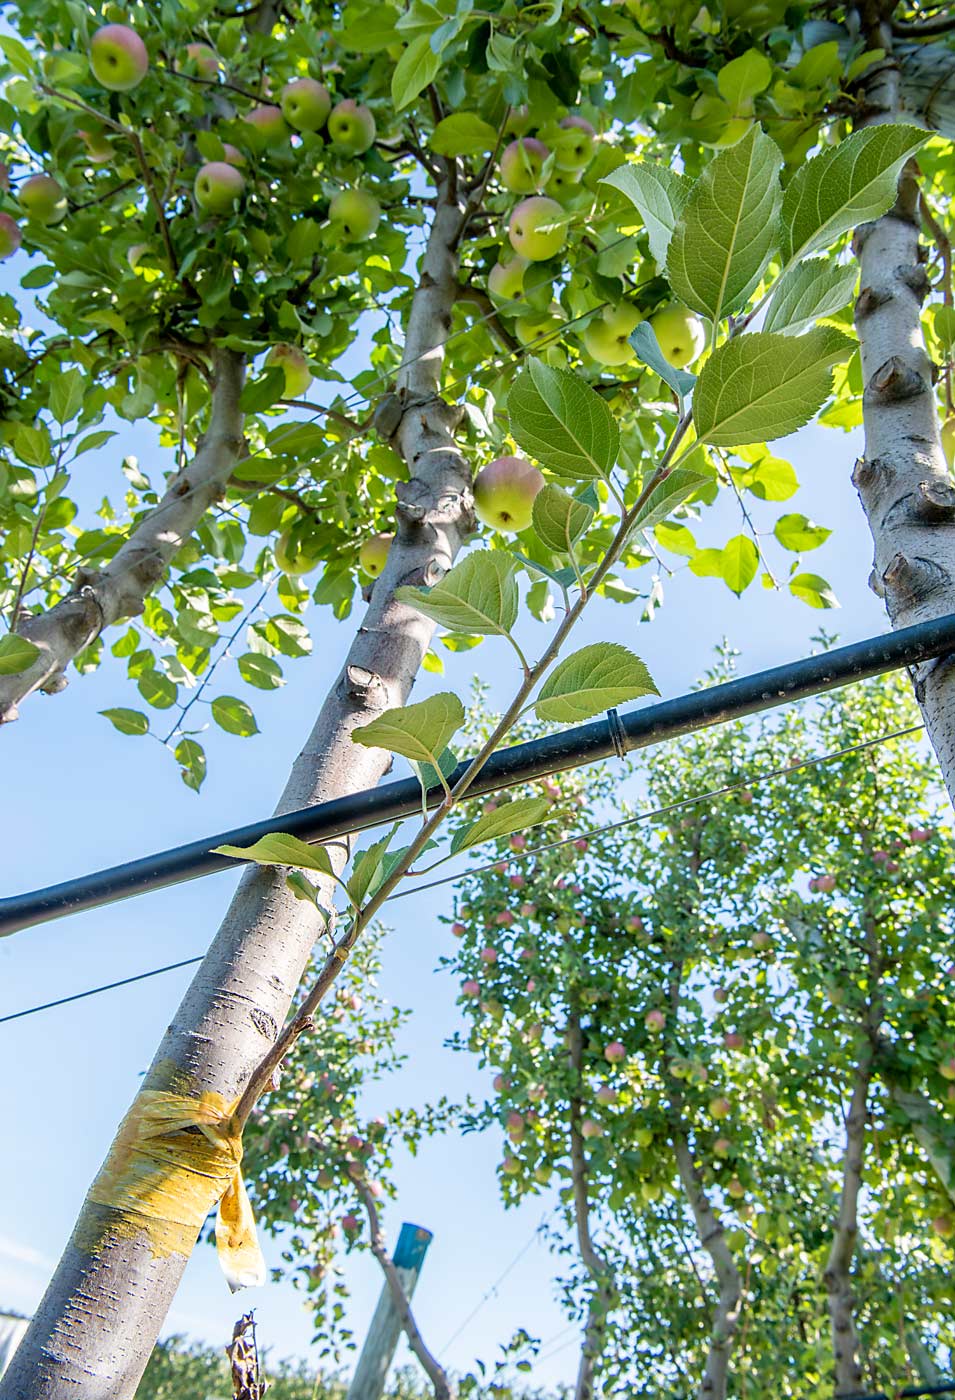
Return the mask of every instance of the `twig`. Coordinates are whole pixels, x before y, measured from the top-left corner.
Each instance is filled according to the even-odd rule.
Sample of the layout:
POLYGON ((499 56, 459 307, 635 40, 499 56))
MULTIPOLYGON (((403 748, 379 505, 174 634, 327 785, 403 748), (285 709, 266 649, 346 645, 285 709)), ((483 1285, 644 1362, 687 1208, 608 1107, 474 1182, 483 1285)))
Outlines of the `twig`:
POLYGON ((485 323, 506 350, 512 353, 518 353, 521 344, 500 319, 489 296, 470 282, 461 286, 458 296, 458 300, 469 302, 479 308, 483 314, 481 320, 485 323))

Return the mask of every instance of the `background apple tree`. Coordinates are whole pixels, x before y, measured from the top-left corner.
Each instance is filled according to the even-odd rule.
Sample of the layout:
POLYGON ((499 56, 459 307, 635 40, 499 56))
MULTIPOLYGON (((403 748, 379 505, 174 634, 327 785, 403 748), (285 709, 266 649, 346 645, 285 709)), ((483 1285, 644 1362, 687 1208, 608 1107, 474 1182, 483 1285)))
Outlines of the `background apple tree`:
POLYGON ((637 823, 587 839, 579 832, 620 817, 617 772, 566 776, 546 787, 554 813, 542 831, 516 838, 461 896, 451 931, 461 942, 446 964, 461 981, 461 1004, 473 1027, 459 1042, 494 1073, 493 1091, 473 1125, 502 1131, 501 1189, 506 1202, 554 1187, 577 1249, 554 1227, 555 1255, 568 1312, 586 1320, 580 1376, 596 1372, 596 1394, 639 1383, 661 1397, 681 1388, 705 1397, 773 1389, 794 1396, 859 1393, 942 1379, 951 1369, 951 1272, 955 1211, 952 1173, 955 1019, 947 881, 953 833, 941 810, 935 769, 912 737, 865 747, 916 720, 901 681, 848 690, 771 723, 732 726, 668 746, 641 762, 637 823), (806 760, 832 751, 844 755, 817 767, 806 760))

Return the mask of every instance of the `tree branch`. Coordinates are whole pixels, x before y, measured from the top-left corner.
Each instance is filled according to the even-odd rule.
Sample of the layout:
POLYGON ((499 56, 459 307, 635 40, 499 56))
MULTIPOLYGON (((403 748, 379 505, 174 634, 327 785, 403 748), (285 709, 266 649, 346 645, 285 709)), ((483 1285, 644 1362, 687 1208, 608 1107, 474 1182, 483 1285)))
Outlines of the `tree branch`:
POLYGON ((521 350, 520 342, 513 336, 500 319, 488 295, 480 289, 469 283, 462 285, 457 300, 469 302, 482 310, 482 318, 505 349, 513 355, 521 350))
POLYGON ((435 1400, 453 1400, 454 1394, 445 1371, 426 1345, 417 1324, 397 1268, 388 1253, 373 1195, 366 1183, 359 1181, 357 1187, 369 1221, 371 1249, 382 1270, 404 1333, 410 1348, 427 1374, 434 1390, 435 1400))
POLYGON ((852 1289, 851 1267, 858 1234, 858 1203, 863 1171, 868 1094, 875 1054, 868 1042, 859 1059, 853 1077, 853 1088, 846 1120, 846 1148, 843 1164, 843 1178, 836 1224, 823 1277, 827 1293, 835 1372, 835 1396, 852 1395, 861 1391, 863 1374, 859 1359, 859 1339, 855 1317, 855 1300, 852 1289))

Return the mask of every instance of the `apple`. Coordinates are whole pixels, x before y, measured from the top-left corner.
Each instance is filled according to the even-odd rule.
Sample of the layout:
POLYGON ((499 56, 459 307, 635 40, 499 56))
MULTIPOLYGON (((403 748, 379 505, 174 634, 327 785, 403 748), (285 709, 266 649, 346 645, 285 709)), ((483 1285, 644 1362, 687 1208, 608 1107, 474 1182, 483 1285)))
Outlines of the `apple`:
POLYGON ((631 333, 642 320, 642 315, 633 307, 624 304, 617 307, 607 307, 589 323, 583 333, 583 342, 588 354, 598 363, 609 366, 621 365, 634 359, 634 352, 629 339, 631 333))
POLYGON ((659 1009, 653 1009, 647 1013, 644 1019, 644 1023, 647 1030, 652 1034, 660 1034, 664 1028, 666 1019, 665 1013, 659 1009))
POLYGON ((508 1154, 503 1159, 501 1167, 502 1172, 506 1175, 515 1176, 519 1174, 521 1170, 521 1165, 518 1159, 508 1154))
POLYGON ((526 1028, 525 1035, 525 1040, 529 1043, 535 1043, 541 1039, 543 1032, 543 1025, 539 1021, 531 1024, 526 1028))
POLYGON ((507 1135, 512 1142, 518 1143, 523 1140, 525 1133, 525 1125, 523 1117, 519 1112, 512 1112, 507 1115, 506 1126, 507 1135))
POLYGON ((22 239, 20 227, 12 217, 6 213, 0 211, 0 260, 8 258, 19 249, 22 239))
POLYGON ((675 367, 683 367, 693 362, 705 348, 706 332, 702 321, 684 306, 674 303, 657 312, 649 319, 665 359, 675 367))
POLYGON ((581 1124, 581 1135, 586 1139, 591 1139, 602 1136, 603 1131, 600 1125, 590 1118, 584 1118, 581 1124))
POLYGON ((607 1061, 612 1064, 618 1064, 623 1062, 626 1058, 626 1048, 620 1041, 612 1041, 604 1048, 604 1056, 607 1061))
POLYGON ((246 165, 246 157, 240 150, 230 143, 223 143, 223 161, 228 164, 235 166, 246 165))
POLYGON ((498 960, 498 953, 496 949, 492 947, 485 947, 479 951, 479 959, 486 964, 495 964, 498 960))
POLYGON ((729 1153, 731 1149, 731 1144, 730 1140, 724 1137, 717 1138, 713 1145, 714 1154, 720 1157, 726 1157, 729 1153))
POLYGON ((368 107, 351 99, 346 99, 335 105, 327 119, 328 136, 332 144, 344 153, 354 155, 362 154, 370 148, 376 137, 376 125, 374 117, 368 107))
POLYGON ((500 161, 501 180, 507 190, 513 193, 527 194, 540 189, 543 166, 550 153, 547 147, 535 138, 525 137, 511 142, 502 153, 500 161))
POLYGON ((732 1110, 732 1106, 730 1100, 724 1096, 720 1096, 710 1101, 709 1106, 710 1115, 715 1119, 720 1120, 728 1117, 732 1110))
MULTIPOLYGON (((536 905, 531 902, 523 902, 519 908, 519 912, 522 917, 529 918, 533 917, 537 911, 536 905)), ((527 949, 522 951, 522 956, 528 956, 532 958, 534 954, 533 950, 527 949)))
POLYGON ((266 357, 265 363, 267 367, 280 367, 284 374, 284 386, 283 397, 287 399, 297 399, 306 392, 312 380, 312 376, 305 354, 299 347, 284 343, 280 343, 273 346, 266 357))
POLYGON ((830 874, 826 874, 815 877, 810 883, 810 889, 820 893, 830 893, 835 889, 836 883, 836 877, 830 874))
POLYGON ((939 1238, 948 1239, 955 1235, 955 1222, 950 1215, 942 1215, 933 1219, 932 1224, 932 1230, 939 1238))
POLYGON ((244 116, 244 120, 263 134, 269 145, 276 145, 283 141, 289 134, 281 109, 277 106, 265 104, 257 106, 244 116))
POLYGON ((65 194, 59 183, 52 177, 46 174, 39 174, 30 177, 20 185, 17 191, 17 201, 29 219, 44 225, 50 225, 60 222, 67 212, 67 203, 65 194))
POLYGON ((489 274, 487 286, 492 300, 499 305, 509 302, 522 300, 524 275, 529 263, 528 259, 515 255, 508 264, 497 262, 489 274))
POLYGON ((955 1081, 955 1056, 951 1056, 939 1063, 938 1070, 942 1077, 949 1081, 955 1081))
POLYGON ((546 1096, 546 1087, 542 1084, 534 1084, 528 1087, 527 1093, 528 1099, 533 1102, 541 1102, 546 1096))
POLYGON ((318 1173, 316 1179, 317 1185, 322 1189, 330 1189, 334 1184, 334 1178, 331 1172, 327 1168, 322 1168, 318 1173))
POLYGON ((494 460, 479 472, 473 487, 475 511, 483 522, 495 529, 516 533, 528 528, 532 519, 533 500, 544 485, 544 478, 539 470, 523 458, 512 456, 504 456, 494 460))
POLYGON ((944 422, 941 428, 941 445, 949 467, 955 466, 955 416, 949 416, 944 422))
POLYGON ((578 838, 572 843, 575 850, 581 853, 585 853, 589 847, 589 843, 587 839, 583 838, 578 838))
POLYGON ((379 223, 381 210, 378 201, 369 193, 360 189, 348 189, 340 192, 332 199, 329 209, 329 219, 334 228, 342 234, 345 242, 352 243, 364 242, 374 234, 379 223))
MULTIPOLYGON (((934 832, 931 828, 920 828, 910 828, 909 837, 910 842, 919 844, 930 840, 934 832)), ((955 423, 955 419, 952 419, 953 423, 955 423)))
POLYGON ((567 232, 566 218, 560 205, 554 199, 544 196, 534 196, 519 203, 512 212, 509 222, 508 231, 510 242, 516 252, 532 261, 543 261, 555 256, 565 245, 567 232))
POLYGON ((327 88, 316 80, 306 77, 287 82, 280 95, 281 110, 285 121, 297 131, 315 132, 325 124, 331 109, 331 99, 327 88))
POLYGON ((495 1092, 500 1093, 509 1087, 509 1081, 502 1073, 498 1073, 493 1079, 492 1084, 495 1092))
POLYGON ((563 204, 575 195, 580 189, 580 172, 554 168, 544 187, 545 193, 563 204))
POLYGON ((771 935, 767 932, 763 930, 759 930, 752 935, 751 942, 753 948, 758 951, 767 951, 772 947, 773 941, 771 935))
MULTIPOLYGON (((457 922, 453 922, 450 930, 453 936, 458 937, 462 937, 467 931, 466 927, 463 923, 457 922)), ((362 564, 363 567, 368 571, 366 565, 362 564)))
POLYGON ((202 43, 194 42, 186 45, 185 53, 188 63, 195 68, 200 76, 212 79, 218 77, 219 65, 217 55, 209 45, 202 43))
MULTIPOLYGON (((380 533, 366 539, 362 544, 359 551, 359 563, 364 572, 373 578, 379 577, 385 567, 390 547, 395 537, 393 533, 380 533)), ((459 938, 466 932, 465 925, 456 922, 451 928, 452 933, 459 938)))
POLYGON ((522 137, 534 123, 532 114, 527 104, 511 109, 506 125, 507 133, 522 137))
POLYGON ((744 1048, 746 1044, 745 1037, 737 1032, 727 1032, 723 1038, 724 1047, 730 1050, 739 1050, 744 1048))
POLYGON ((307 541, 290 526, 277 540, 273 550, 277 565, 288 577, 296 577, 312 571, 320 561, 319 556, 312 552, 307 541))
POLYGON ((86 146, 88 159, 95 163, 103 163, 113 158, 113 150, 103 128, 99 128, 93 131, 79 129, 78 134, 86 146))
POLYGON ((713 995, 714 1001, 719 1004, 725 1004, 729 998, 729 991, 725 988, 719 987, 714 990, 713 995))
POLYGON ((480 986, 478 982, 472 979, 468 979, 462 985, 462 994, 467 997, 475 997, 480 995, 480 986))
POLYGON ((540 1184, 545 1186, 549 1183, 551 1175, 551 1169, 544 1165, 540 1165, 534 1169, 533 1175, 535 1180, 540 1184))
POLYGON ((137 86, 144 78, 149 68, 149 59, 145 44, 135 30, 121 24, 109 24, 97 30, 90 42, 90 64, 94 76, 101 85, 111 91, 127 91, 137 86))
POLYGON ((200 167, 195 179, 194 194, 196 202, 200 209, 211 214, 223 214, 231 212, 243 192, 245 184, 244 176, 232 165, 225 162, 209 162, 200 167))
POLYGON ((515 919, 514 915, 509 910, 505 910, 498 913, 494 921, 496 925, 507 927, 514 923, 515 919))
POLYGON ((526 882, 524 875, 517 873, 509 876, 508 883, 511 888, 519 889, 523 888, 526 882))
POLYGON ((645 926, 642 918, 638 915, 630 915, 625 921, 625 928, 629 931, 634 933, 641 934, 645 932, 645 926))
POLYGON ((521 852, 526 848, 527 842, 527 837, 521 833, 515 833, 509 839, 509 845, 512 850, 516 852, 521 852))
POLYGON ((608 1105, 616 1103, 618 1098, 617 1092, 610 1085, 601 1085, 596 1092, 596 1098, 598 1102, 603 1105, 608 1105))
POLYGON ((592 158, 596 141, 596 131, 589 121, 579 116, 567 116, 559 124, 561 130, 554 143, 555 164, 560 170, 577 171, 587 166, 592 158))
POLYGON ((546 313, 540 312, 531 313, 515 321, 514 332, 521 344, 528 347, 535 346, 549 348, 554 345, 556 339, 562 330, 565 317, 558 303, 552 303, 550 310, 546 313))
POLYGON ((359 1218, 352 1213, 347 1213, 341 1219, 341 1225, 346 1234, 351 1233, 357 1233, 361 1228, 361 1222, 359 1218))

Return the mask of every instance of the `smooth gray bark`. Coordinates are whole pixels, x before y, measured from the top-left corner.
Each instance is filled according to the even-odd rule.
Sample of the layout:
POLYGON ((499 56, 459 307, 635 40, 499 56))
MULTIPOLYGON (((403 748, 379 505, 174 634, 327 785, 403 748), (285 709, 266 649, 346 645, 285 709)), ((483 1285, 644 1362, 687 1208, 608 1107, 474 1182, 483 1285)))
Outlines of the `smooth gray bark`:
MULTIPOLYGON (((453 436, 461 414, 438 397, 447 336, 458 283, 457 247, 466 217, 450 182, 442 185, 409 317, 404 360, 396 385, 402 415, 393 440, 408 464, 411 480, 399 486, 397 537, 343 669, 325 699, 309 739, 295 763, 277 808, 279 813, 376 785, 391 762, 388 753, 351 744, 351 729, 406 700, 433 633, 433 624, 393 599, 398 584, 433 582, 449 567, 472 525, 469 467, 453 436)), ((0 1389, 0 1400, 128 1400, 134 1393, 184 1269, 185 1255, 153 1258, 145 1235, 123 1238, 114 1230, 110 1210, 87 1201, 62 1259, 0 1389)), ((146 1078, 145 1086, 195 1095, 211 1090, 235 1100, 282 1026, 324 921, 313 906, 292 896, 282 873, 253 869, 243 879, 215 939, 171 1023, 146 1078)))
POLYGON ((845 1127, 846 1137, 842 1184, 832 1242, 823 1277, 827 1295, 834 1362, 836 1396, 856 1394, 862 1390, 862 1370, 859 1358, 860 1347, 855 1315, 855 1300, 852 1287, 851 1269, 858 1236, 858 1200, 862 1184, 869 1089, 873 1066, 872 1050, 867 1046, 856 1068, 845 1127))
POLYGON ((0 724, 18 719, 18 705, 38 689, 52 694, 66 687, 65 669, 107 626, 142 613, 145 600, 163 577, 166 567, 224 491, 226 483, 243 450, 243 416, 238 406, 244 379, 244 358, 231 350, 215 348, 212 358, 213 383, 209 426, 191 463, 172 477, 160 502, 143 517, 113 558, 100 571, 78 567, 69 594, 47 611, 21 618, 15 631, 40 649, 40 655, 26 671, 0 678, 0 724))

